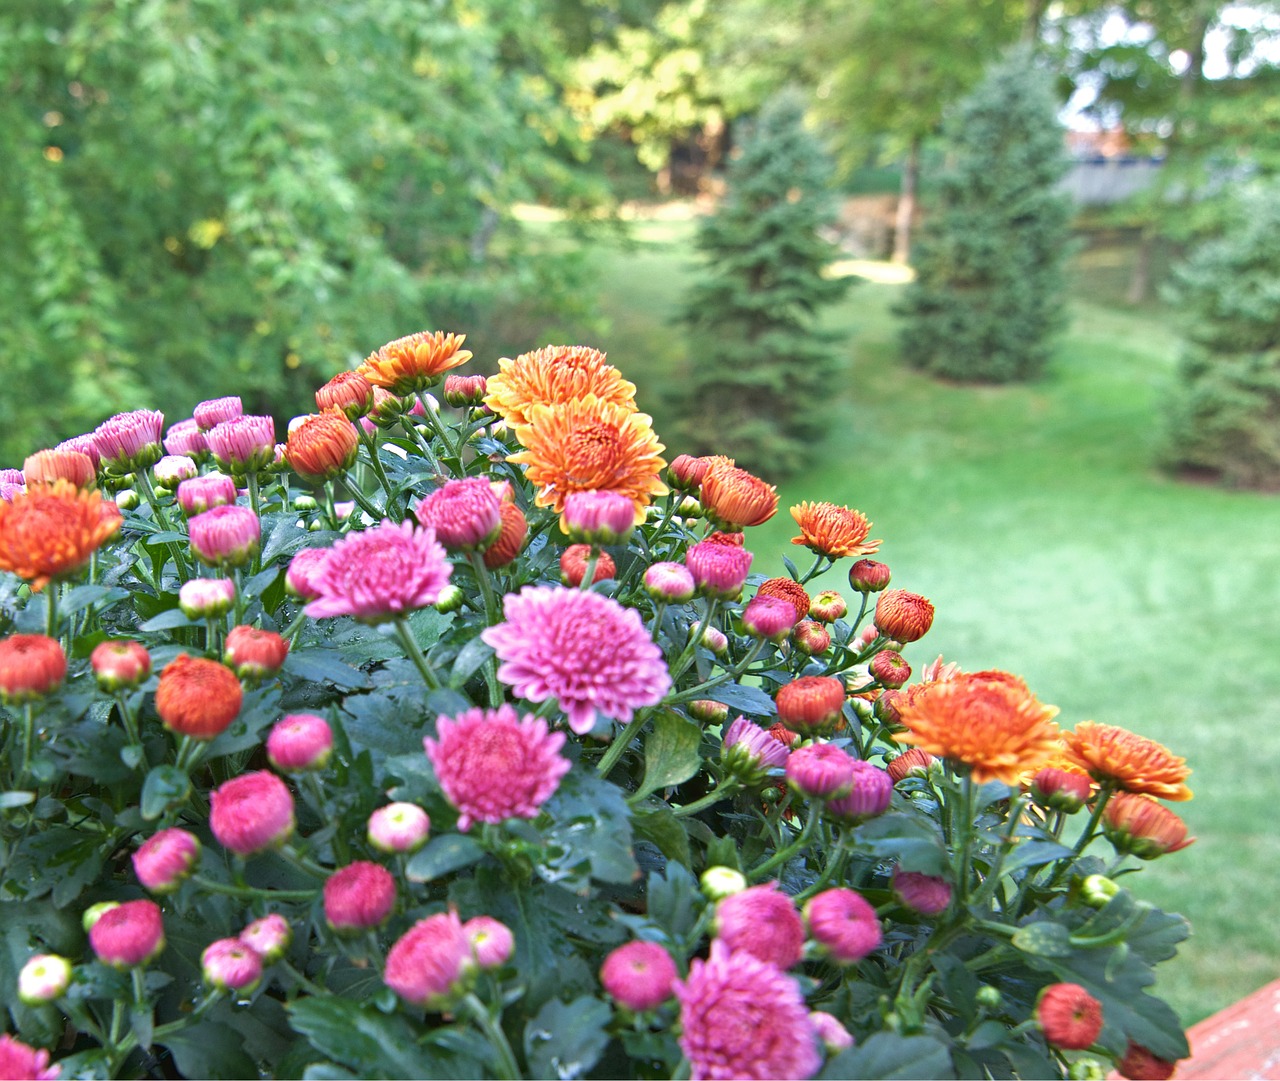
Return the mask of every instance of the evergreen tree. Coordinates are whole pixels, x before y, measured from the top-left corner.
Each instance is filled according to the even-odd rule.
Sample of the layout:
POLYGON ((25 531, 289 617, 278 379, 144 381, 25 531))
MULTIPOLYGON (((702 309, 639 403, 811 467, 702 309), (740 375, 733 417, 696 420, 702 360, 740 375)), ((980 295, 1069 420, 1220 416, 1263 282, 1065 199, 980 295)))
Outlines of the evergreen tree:
POLYGON ((827 339, 815 326, 817 309, 842 297, 848 282, 824 276, 824 270, 838 255, 838 249, 819 232, 834 219, 834 205, 827 186, 831 169, 820 144, 803 126, 803 103, 796 94, 783 93, 765 105, 728 169, 726 194, 716 214, 703 221, 696 242, 706 261, 706 276, 693 287, 683 318, 691 326, 690 369, 678 406, 686 449, 695 452, 717 451, 774 480, 801 469, 809 446, 822 432, 823 404, 838 370, 827 339))
POLYGON ((1167 296, 1184 317, 1188 343, 1180 362, 1180 386, 1168 405, 1170 429, 1166 458, 1171 466, 1209 470, 1231 485, 1273 488, 1280 484, 1280 180, 1265 180, 1240 195, 1223 236, 1200 246, 1176 272, 1167 296))
POLYGON ((902 317, 901 346, 906 363, 940 376, 971 381, 1004 382, 1032 378, 1042 370, 1051 352, 1051 337, 1064 323, 1064 263, 1069 241, 1069 203, 1056 187, 1066 168, 1062 131, 1048 73, 1036 67, 1029 52, 1019 48, 992 69, 947 122, 950 165, 940 178, 940 204, 927 221, 916 255, 917 277, 897 310, 902 317))

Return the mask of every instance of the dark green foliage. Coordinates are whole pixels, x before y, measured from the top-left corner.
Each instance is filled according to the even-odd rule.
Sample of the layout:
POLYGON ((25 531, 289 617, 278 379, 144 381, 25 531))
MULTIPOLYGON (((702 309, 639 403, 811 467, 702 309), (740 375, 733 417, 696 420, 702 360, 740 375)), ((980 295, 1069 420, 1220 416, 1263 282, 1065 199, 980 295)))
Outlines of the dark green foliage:
POLYGON ((717 213, 702 223, 696 243, 707 261, 707 275, 693 287, 683 317, 692 329, 688 377, 680 389, 682 450, 725 455, 773 480, 799 471, 824 426, 823 396, 830 393, 838 368, 827 339, 815 328, 817 309, 842 297, 848 282, 823 274, 839 251, 818 232, 833 219, 833 205, 827 186, 830 170, 818 141, 803 128, 803 108, 797 97, 787 94, 774 99, 761 113, 728 171, 728 191, 717 213))
POLYGON ((1049 73, 1038 69, 1027 52, 1017 51, 994 67, 948 121, 949 166, 939 178, 939 205, 929 214, 915 257, 917 276, 897 312, 904 317, 900 343, 906 363, 936 375, 968 381, 1003 382, 1028 379, 1040 374, 1051 352, 1051 338, 1064 324, 1064 259, 1068 246, 1069 204, 1055 189, 1066 165, 1049 73))
POLYGON ((1201 245, 1177 271, 1168 296, 1185 318, 1187 343, 1179 368, 1180 385, 1169 404, 1170 431, 1166 457, 1171 466, 1209 470, 1233 486, 1274 487, 1280 483, 1280 181, 1256 184, 1239 198, 1222 237, 1201 245))

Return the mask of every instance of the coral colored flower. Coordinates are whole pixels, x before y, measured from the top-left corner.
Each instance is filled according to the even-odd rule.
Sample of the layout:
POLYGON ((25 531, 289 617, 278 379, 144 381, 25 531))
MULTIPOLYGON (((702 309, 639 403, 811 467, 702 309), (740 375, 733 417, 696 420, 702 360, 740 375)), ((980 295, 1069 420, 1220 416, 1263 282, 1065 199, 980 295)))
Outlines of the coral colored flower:
POLYGON ((917 748, 912 747, 887 763, 887 770, 892 780, 896 784, 908 777, 923 777, 927 775, 930 766, 935 760, 930 754, 917 748))
POLYGON ((260 983, 263 972, 263 959, 252 947, 239 938, 224 938, 211 943, 201 954, 202 977, 205 983, 214 988, 247 995, 260 983))
POLYGON ((788 601, 795 609, 797 620, 803 620, 808 616, 811 605, 811 599, 804 587, 789 577, 776 577, 764 581, 757 589, 756 596, 776 597, 788 601))
POLYGON ((570 761, 558 753, 566 738, 563 732, 550 733, 545 720, 528 715, 519 718, 512 706, 504 704, 495 710, 471 709, 454 718, 440 717, 437 722, 438 739, 424 738, 424 747, 446 797, 460 812, 457 828, 465 833, 475 821, 497 823, 513 817, 533 819, 558 787, 562 777, 571 767, 570 761))
POLYGON ((478 477, 450 480, 427 496, 416 508, 415 515, 421 526, 435 530, 436 539, 450 552, 483 551, 499 538, 502 528, 500 499, 486 479, 478 477))
POLYGON ((0 640, 0 700, 10 705, 36 700, 49 694, 61 684, 67 672, 67 661, 62 646, 57 640, 41 634, 16 634, 0 640))
POLYGON ((886 688, 897 689, 909 680, 912 672, 911 667, 896 650, 880 650, 871 659, 868 665, 868 672, 874 680, 886 688))
POLYGON ((190 619, 196 620, 213 618, 224 614, 231 609, 236 597, 235 582, 231 579, 210 579, 200 578, 190 580, 182 585, 179 590, 179 608, 190 619))
POLYGON ((99 455, 99 467, 118 474, 123 474, 150 467, 162 456, 163 414, 156 411, 138 410, 115 415, 99 425, 92 434, 95 447, 99 455))
POLYGON ((740 617, 744 631, 751 636, 775 642, 782 642, 788 637, 797 620, 794 607, 788 600, 774 596, 763 596, 759 594, 745 605, 740 617))
POLYGON ((1190 845, 1196 839, 1187 836, 1187 826, 1179 816, 1150 797, 1122 791, 1112 795, 1103 810, 1102 823, 1104 833, 1118 852, 1149 860, 1162 855, 1178 851, 1190 845))
POLYGON ((875 625, 881 634, 899 642, 908 643, 916 641, 925 635, 931 626, 934 615, 934 605, 924 597, 904 590, 886 590, 878 597, 875 612, 875 625))
POLYGON ((34 1048, 5 1033, 0 1035, 0 1078, 27 1079, 31 1081, 54 1081, 60 1076, 61 1068, 58 1064, 50 1065, 50 1055, 47 1050, 34 1048))
POLYGON ((409 520, 397 525, 385 519, 379 526, 347 536, 335 544, 313 583, 321 595, 305 607, 306 614, 314 618, 350 615, 363 622, 375 624, 395 619, 435 603, 448 583, 452 567, 431 529, 419 529, 409 520))
POLYGON ((139 881, 150 893, 163 894, 175 891, 194 869, 200 858, 201 844, 193 834, 180 828, 172 827, 158 832, 146 840, 132 856, 132 865, 139 881))
POLYGON ((321 483, 345 473, 355 463, 359 444, 359 434, 354 424, 342 412, 332 411, 309 416, 289 431, 285 451, 285 459, 292 470, 305 480, 314 483, 321 483))
POLYGON ((196 458, 207 452, 207 444, 197 422, 193 417, 174 423, 164 436, 163 445, 167 454, 175 456, 184 456, 196 458))
POLYGON ((664 603, 682 603, 691 599, 694 595, 696 586, 692 575, 684 565, 672 562, 660 562, 650 566, 645 572, 643 580, 646 591, 654 600, 664 603))
POLYGON ((715 911, 715 932, 717 939, 734 952, 745 952, 780 969, 790 968, 801 959, 805 936, 804 925, 791 897, 781 891, 776 882, 768 882, 735 893, 719 901, 715 911))
POLYGON ((509 565, 519 554, 527 534, 527 520, 522 510, 513 502, 503 501, 500 505, 501 530, 498 536, 485 551, 483 557, 485 565, 488 569, 496 569, 509 565))
POLYGON ((841 718, 846 694, 844 685, 840 680, 825 676, 802 676, 779 689, 775 697, 779 720, 790 729, 803 735, 820 734, 831 730, 841 718))
POLYGON ((890 887, 898 901, 907 908, 921 915, 931 917, 940 914, 950 905, 952 894, 951 886, 945 879, 917 872, 906 872, 895 866, 890 882, 890 887))
POLYGON ((1039 769, 1056 750, 1061 732, 1054 720, 1058 708, 1041 704, 1019 679, 1000 672, 1003 679, 988 678, 992 673, 976 673, 948 681, 922 685, 920 692, 897 704, 898 720, 908 731, 894 734, 894 740, 916 746, 927 752, 972 767, 972 779, 979 784, 995 780, 1017 786, 1022 774, 1039 769))
POLYGON ((769 732, 745 717, 738 716, 724 733, 721 754, 721 760, 727 773, 744 785, 753 786, 762 783, 770 769, 785 766, 790 753, 789 747, 774 739, 769 732))
POLYGON ((589 347, 548 346, 513 358, 499 359, 499 374, 488 378, 484 404, 513 426, 529 423, 534 405, 557 405, 586 398, 588 394, 632 412, 635 408, 635 385, 625 380, 617 369, 607 363, 605 354, 589 347))
POLYGON ((1130 1041, 1123 1056, 1116 1065, 1117 1072, 1131 1081, 1167 1081, 1174 1076, 1176 1063, 1159 1058, 1143 1046, 1130 1041))
POLYGON ((446 1009, 463 990, 475 968, 471 943, 456 913, 451 911, 419 920, 392 946, 387 956, 383 976, 384 982, 409 1004, 433 1010, 446 1009))
POLYGON ((207 447, 216 462, 223 470, 237 474, 263 469, 275 461, 275 428, 273 417, 260 415, 241 415, 221 422, 204 433, 207 447))
POLYGON ((293 832, 295 825, 293 796, 280 778, 265 769, 240 775, 224 783, 210 793, 210 827, 215 837, 225 848, 242 857, 248 857, 283 843, 293 832))
POLYGON ((830 743, 815 743, 800 748, 792 752, 786 766, 786 775, 789 784, 802 795, 809 799, 830 800, 846 795, 851 791, 854 780, 854 759, 843 750, 830 743))
POLYGON ((395 802, 376 809, 370 816, 367 827, 367 839, 372 847, 389 854, 411 853, 422 847, 429 835, 430 819, 426 812, 415 804, 404 802, 395 802))
POLYGON ((243 412, 242 399, 238 396, 227 396, 203 401, 197 405, 193 411, 193 419, 201 432, 207 432, 218 424, 241 416, 243 412))
POLYGON ((566 497, 560 528, 575 542, 602 545, 620 544, 630 535, 634 527, 634 509, 627 497, 617 492, 584 490, 571 493, 566 497))
POLYGON ((1035 1017, 1048 1044, 1064 1050, 1083 1050, 1092 1046, 1103 1028, 1103 1012, 1101 1003, 1084 988, 1075 983, 1055 983, 1044 988, 1037 998, 1035 1017))
POLYGON ((243 567, 258 552, 261 539, 261 521, 250 508, 223 504, 189 518, 188 529, 191 548, 196 557, 207 565, 219 567, 243 567))
POLYGON ((638 1012, 655 1008, 672 997, 678 973, 675 963, 666 949, 654 942, 635 940, 617 947, 607 955, 600 971, 600 979, 605 991, 621 1006, 638 1012))
POLYGON ((368 413, 374 402, 374 388, 359 371, 345 371, 339 373, 315 392, 315 401, 319 412, 338 411, 350 421, 354 421, 368 413))
POLYGON ((825 950, 830 957, 839 964, 851 964, 860 961, 878 947, 882 937, 880 924, 873 906, 862 896, 851 889, 841 887, 826 890, 812 897, 805 905, 804 914, 811 935, 825 950))
POLYGON ((662 652, 652 640, 637 611, 599 594, 558 587, 526 587, 518 594, 509 594, 504 600, 505 622, 480 633, 483 640, 495 649, 500 665, 496 675, 520 697, 538 703, 556 697, 574 732, 585 733, 593 727, 597 714, 623 723, 631 721, 635 709, 658 703, 672 685, 662 652))
POLYGON ((27 485, 50 484, 63 478, 79 489, 92 488, 96 482, 96 471, 93 461, 88 455, 75 450, 41 450, 25 459, 22 471, 27 485))
POLYGON ((228 634, 224 646, 223 660, 241 679, 255 682, 275 675, 282 668, 289 651, 289 642, 276 632, 244 625, 233 628, 228 634))
POLYGON ((261 957, 264 964, 271 964, 283 957, 292 940, 292 930, 287 920, 278 913, 272 913, 253 921, 242 930, 238 936, 239 940, 251 948, 261 957))
POLYGON ((887 587, 891 579, 891 570, 886 564, 868 559, 859 559, 849 568, 848 577, 850 586, 857 592, 865 594, 881 592, 887 587))
POLYGON ((1031 781, 1030 792, 1035 802, 1041 806, 1068 814, 1074 814, 1083 808, 1088 799, 1093 787, 1089 777, 1084 773, 1048 766, 1036 772, 1031 781))
POLYGON ((813 620, 806 619, 797 624, 792 633, 792 640, 797 650, 807 656, 817 656, 826 652, 830 647, 832 639, 829 631, 820 623, 813 620))
POLYGON ((401 396, 424 390, 433 385, 448 371, 472 359, 472 352, 462 348, 466 336, 449 333, 422 331, 386 343, 363 362, 357 370, 370 384, 401 396))
POLYGON ((463 923, 462 927, 470 942, 477 965, 483 970, 497 969, 508 962, 514 950, 514 937, 509 927, 494 918, 482 915, 473 918, 463 923))
POLYGON ((652 428, 650 417, 591 395, 562 404, 532 406, 528 423, 515 427, 516 438, 526 449, 508 456, 508 461, 525 466, 527 477, 536 490, 535 505, 563 512, 567 496, 579 491, 608 490, 626 497, 634 507, 634 522, 639 525, 651 500, 668 492, 660 477, 665 462, 660 455, 663 448, 652 428))
POLYGON ((860 511, 826 502, 813 503, 804 501, 789 509, 800 530, 800 536, 792 538, 792 543, 807 546, 812 552, 832 558, 867 555, 875 553, 881 544, 879 540, 867 540, 871 524, 860 511))
POLYGON ((148 900, 135 900, 116 905, 102 913, 89 930, 89 941, 99 961, 114 968, 130 968, 148 963, 164 950, 165 938, 161 910, 155 902, 148 900))
POLYGON ((286 575, 286 588, 291 595, 304 600, 314 600, 320 596, 318 581, 323 566, 328 557, 330 550, 326 548, 303 548, 292 557, 286 575))
POLYGON ((703 477, 699 491, 699 498, 708 519, 721 529, 736 531, 768 521, 776 513, 778 500, 776 488, 745 470, 734 466, 713 463, 703 477))
MULTIPOLYGON (((69 986, 73 975, 71 963, 64 957, 56 954, 38 954, 29 958, 20 971, 18 977, 18 998, 23 1004, 36 1006, 53 1002, 64 994, 69 986)), ((0 1066, 0 1078, 10 1077, 0 1066)))
POLYGON ((331 728, 324 718, 314 714, 287 714, 274 724, 266 742, 266 752, 269 760, 276 769, 288 773, 323 769, 331 756, 334 741, 331 728))
POLYGON ((481 405, 487 392, 487 378, 483 375, 448 375, 445 380, 442 395, 446 403, 456 408, 462 408, 481 405))
POLYGON ((204 658, 193 658, 183 652, 162 670, 155 696, 156 709, 165 727, 177 734, 201 740, 213 739, 227 728, 239 713, 243 699, 243 690, 235 674, 223 664, 204 658))
POLYGON ((231 477, 221 473, 210 473, 202 476, 180 481, 176 491, 177 500, 185 515, 189 517, 195 516, 217 507, 235 504, 237 497, 237 488, 231 477))
POLYGON ((854 784, 849 794, 830 801, 825 809, 830 816, 847 824, 857 824, 883 814, 892 802, 893 782, 887 771, 868 762, 854 758, 854 784))
POLYGON ((92 433, 87 433, 65 439, 53 448, 60 451, 75 451, 87 455, 91 460, 96 471, 100 465, 100 457, 92 433))
POLYGON ((700 488, 701 482, 712 463, 710 457, 695 457, 684 453, 676 456, 668 467, 666 475, 669 484, 678 491, 691 492, 700 488))
POLYGON ((690 572, 697 588, 704 595, 726 599, 734 599, 739 595, 746 580, 754 554, 736 545, 719 544, 709 539, 690 546, 685 555, 685 566, 690 572))
POLYGON ((1175 756, 1163 745, 1119 727, 1084 721, 1076 725, 1074 731, 1062 733, 1068 760, 1086 771, 1098 782, 1128 792, 1148 795, 1173 801, 1192 799, 1192 792, 1184 782, 1190 773, 1184 758, 1175 756))
MULTIPOLYGON (((569 546, 562 554, 559 561, 562 583, 567 586, 576 588, 583 582, 591 556, 592 546, 587 544, 575 544, 569 546)), ((597 556, 592 575, 592 583, 613 578, 616 574, 616 565, 610 553, 600 551, 597 556)))
POLYGON ((323 904, 326 920, 330 927, 339 932, 352 932, 374 928, 385 922, 395 907, 396 897, 395 879, 387 869, 376 863, 361 860, 352 863, 336 871, 326 880, 323 890, 323 904))
POLYGON ((10 502, 0 501, 0 570, 10 571, 28 582, 33 592, 39 592, 52 579, 69 577, 87 565, 93 553, 120 529, 122 517, 115 503, 104 499, 99 492, 82 490, 64 479, 49 485, 36 485, 14 496, 10 502))
POLYGON ((811 1078, 822 1065, 815 1032, 798 983, 779 969, 744 952, 731 952, 722 941, 713 941, 708 960, 693 960, 687 980, 673 984, 680 1007, 680 1046, 692 1068, 692 1081, 719 1079, 811 1078))

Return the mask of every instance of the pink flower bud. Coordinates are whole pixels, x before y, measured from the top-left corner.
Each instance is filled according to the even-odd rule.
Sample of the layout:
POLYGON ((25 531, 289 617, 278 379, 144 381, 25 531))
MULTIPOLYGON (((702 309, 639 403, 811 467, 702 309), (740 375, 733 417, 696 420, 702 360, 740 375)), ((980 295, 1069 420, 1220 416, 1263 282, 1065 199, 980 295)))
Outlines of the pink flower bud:
POLYGON ((882 932, 874 907, 859 894, 848 888, 835 888, 823 891, 810 899, 805 906, 804 913, 811 935, 837 964, 851 964, 861 960, 880 945, 882 932))
POLYGON ((784 970, 798 963, 802 955, 805 935, 802 920, 791 897, 781 891, 777 882, 767 882, 733 894, 718 902, 715 912, 716 937, 733 952, 744 952, 784 970))
POLYGON ((674 983, 678 975, 676 965, 668 952, 659 944, 646 941, 633 941, 614 949, 606 958, 599 973, 604 990, 623 1007, 637 1012, 653 1009, 670 999, 674 993, 674 983))
POLYGON ((150 893, 163 894, 175 891, 194 869, 200 858, 201 848, 199 840, 186 830, 175 827, 160 831, 146 840, 133 855, 132 864, 139 881, 150 893))
POLYGON ((502 967, 510 958, 514 948, 514 938, 510 929, 504 924, 490 916, 479 916, 466 921, 462 926, 471 943, 476 962, 482 970, 490 970, 502 967))
POLYGON ((629 498, 619 493, 605 490, 584 490, 567 494, 561 518, 561 528, 573 542, 600 545, 619 544, 628 538, 635 526, 635 506, 629 498))
POLYGON ((835 1055, 855 1044, 853 1037, 838 1019, 831 1014, 821 1011, 814 1011, 809 1014, 809 1019, 818 1038, 829 1054, 835 1055))
POLYGON ((99 961, 112 967, 124 969, 147 964, 164 949, 165 939, 161 910, 155 902, 148 900, 136 900, 120 904, 102 913, 89 930, 89 941, 99 961))
POLYGON ((681 604, 693 598, 696 588, 693 576, 684 565, 671 562, 659 562, 651 566, 646 570, 643 581, 646 591, 656 601, 672 604, 681 604))
MULTIPOLYGON (((55 954, 38 954, 29 958, 20 971, 18 978, 18 998, 26 1005, 35 1006, 53 1002, 64 994, 70 984, 72 976, 72 965, 66 958, 55 954)), ((0 1066, 0 1076, 10 1076, 4 1072, 0 1066)))
POLYGON ((216 507, 235 504, 237 497, 237 488, 232 478, 220 473, 210 473, 202 476, 180 481, 177 487, 177 500, 185 515, 189 518, 203 513, 216 507))
POLYGON ((901 904, 921 915, 932 917, 941 913, 949 906, 952 893, 951 886, 942 878, 916 872, 905 872, 895 867, 890 884, 892 891, 901 904))
POLYGON ((291 714, 285 716, 274 725, 266 741, 267 758, 276 769, 289 773, 324 769, 332 753, 333 743, 332 730, 324 718, 313 714, 291 714))
POLYGON ((797 620, 795 608, 790 602, 774 596, 756 595, 744 608, 741 618, 744 629, 750 635, 770 641, 781 642, 788 637, 797 620))
POLYGON ((703 541, 690 547, 686 553, 685 564, 694 579, 696 587, 702 595, 732 600, 739 596, 747 576, 753 556, 749 551, 734 545, 703 541))
POLYGON ((832 817, 847 824, 852 825, 877 817, 887 810, 892 799, 893 783, 887 771, 866 761, 853 759, 854 777, 853 787, 849 794, 832 800, 827 804, 826 811, 832 817))
POLYGON ((386 868, 370 861, 356 861, 337 871, 326 880, 323 891, 323 900, 326 919, 330 927, 339 932, 353 932, 380 926, 390 915, 396 903, 396 887, 394 878, 386 868))
POLYGON ((61 1068, 59 1064, 50 1065, 50 1053, 42 1048, 38 1050, 5 1033, 0 1036, 0 1069, 5 1077, 32 1079, 32 1081, 55 1081, 60 1076, 61 1068))
POLYGON ((475 967, 471 943, 454 911, 434 915, 417 922, 393 944, 387 956, 383 976, 384 982, 409 1004, 437 1011, 447 1009, 466 988, 475 967))
POLYGON ((784 766, 790 755, 789 749, 752 721, 740 715, 728 728, 724 735, 721 753, 721 759, 727 773, 749 787, 763 783, 769 769, 784 766))
POLYGON ((258 552, 261 536, 261 522, 250 508, 233 505, 217 506, 188 520, 189 537, 192 551, 200 561, 210 566, 227 567, 243 567, 258 552))
POLYGON ((446 403, 457 408, 481 405, 487 392, 487 378, 483 375, 458 375, 452 374, 446 376, 443 391, 443 397, 446 403))
POLYGON ((262 959, 263 964, 271 964, 283 957, 292 940, 292 930, 287 920, 276 912, 252 921, 240 934, 239 940, 255 951, 262 959))
POLYGON ((425 498, 414 511, 421 526, 435 530, 436 540, 451 552, 484 551, 497 539, 502 529, 500 501, 487 480, 478 476, 459 480, 451 480, 425 498))
POLYGON ((416 805, 405 802, 396 802, 377 809, 370 816, 367 829, 367 839, 374 848, 386 853, 411 853, 421 848, 429 836, 430 820, 426 812, 416 805))
POLYGON ((830 800, 848 794, 852 788, 854 777, 854 760, 844 750, 829 743, 820 743, 806 746, 792 752, 786 767, 787 780, 792 787, 804 797, 812 799, 830 800))
POLYGON ((97 427, 92 435, 99 458, 100 468, 121 475, 150 467, 162 456, 163 414, 155 411, 139 410, 115 415, 97 427))
POLYGON ((109 692, 137 687, 149 677, 151 669, 150 655, 140 643, 128 639, 104 641, 94 648, 90 658, 91 666, 96 680, 101 688, 109 692))
POLYGON ((207 453, 207 445, 196 421, 192 417, 172 424, 164 436, 163 445, 168 455, 195 458, 207 453))
POLYGON ((173 491, 184 481, 195 478, 198 474, 197 466, 193 459, 187 456, 170 454, 161 458, 153 468, 154 479, 157 487, 167 491, 173 491))
POLYGON ((289 643, 275 632, 243 625, 232 629, 228 634, 225 642, 223 660, 243 680, 255 682, 274 676, 282 667, 289 651, 289 643))
POLYGON ((198 620, 215 618, 225 614, 234 604, 236 594, 235 583, 231 578, 224 579, 193 579, 183 584, 179 590, 179 608, 189 619, 198 620))
POLYGON ((243 408, 240 396, 229 396, 205 401, 198 404, 193 411, 193 418, 201 432, 207 432, 218 424, 242 415, 243 408))
POLYGON ((226 782, 210 793, 210 826, 215 837, 223 846, 238 855, 248 857, 283 843, 292 833, 295 825, 293 797, 285 783, 270 772, 264 770, 244 774, 226 782))
POLYGON ((273 417, 241 415, 220 422, 204 433, 207 446, 217 464, 225 471, 240 474, 269 467, 275 462, 276 448, 273 417))
POLYGON ((286 575, 286 588, 294 597, 308 601, 317 599, 321 594, 318 583, 330 550, 326 548, 304 548, 296 553, 291 560, 286 575))
POLYGON ((239 938, 224 938, 211 943, 201 954, 202 975, 205 982, 213 988, 247 995, 260 983, 263 972, 263 960, 257 952, 239 938))
POLYGON ((891 578, 890 568, 885 564, 868 559, 859 559, 849 568, 849 585, 859 593, 878 593, 887 587, 891 578))
POLYGON ((797 624, 792 633, 792 639, 798 651, 808 656, 817 656, 823 654, 830 647, 832 639, 828 630, 820 623, 813 620, 804 620, 797 624))

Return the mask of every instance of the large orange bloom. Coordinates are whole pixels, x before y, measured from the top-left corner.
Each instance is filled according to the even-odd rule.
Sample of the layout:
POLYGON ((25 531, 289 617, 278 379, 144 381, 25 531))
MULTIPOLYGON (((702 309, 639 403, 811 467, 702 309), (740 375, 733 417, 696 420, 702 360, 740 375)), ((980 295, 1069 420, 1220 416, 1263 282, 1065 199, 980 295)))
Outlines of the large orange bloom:
POLYGON ((206 658, 193 658, 182 652, 161 673, 155 696, 156 709, 165 727, 178 734, 201 740, 213 739, 228 727, 239 713, 243 700, 243 692, 239 679, 227 666, 206 658))
POLYGON ((508 457, 509 461, 524 465, 530 482, 537 488, 536 505, 553 507, 557 513, 563 511, 565 498, 574 491, 611 490, 630 498, 636 509, 636 524, 643 520, 645 509, 655 496, 666 494, 667 488, 659 477, 666 464, 659 454, 664 448, 651 428, 651 417, 589 394, 582 399, 555 405, 533 404, 529 410, 529 423, 516 427, 515 434, 526 449, 508 457))
POLYGON ((1000 781, 1012 785, 1018 784, 1024 772, 1039 769, 1055 752, 1061 732, 1054 720, 1058 708, 1041 704, 1018 677, 1002 673, 961 674, 951 681, 931 683, 897 703, 899 721, 908 730, 894 735, 895 741, 915 745, 926 752, 971 766, 974 782, 1000 781))
POLYGON ((52 578, 69 576, 88 564, 92 553, 119 530, 122 518, 115 502, 104 500, 99 492, 80 490, 68 480, 60 479, 51 484, 38 484, 15 496, 11 502, 0 501, 0 569, 10 571, 29 582, 33 591, 40 591, 52 578))
POLYGON ((635 410, 635 385, 622 377, 618 369, 607 363, 605 354, 589 347, 548 346, 513 358, 499 359, 500 372, 487 380, 485 404, 513 426, 530 423, 530 408, 535 404, 556 405, 593 395, 600 400, 612 402, 629 410, 635 410))
POLYGON ((700 485, 699 499, 709 520, 719 528, 734 531, 761 524, 773 517, 777 509, 778 498, 776 488, 748 471, 734 466, 732 459, 714 455, 700 485))
POLYGON ((472 359, 472 352, 462 348, 466 336, 449 333, 422 331, 388 342, 367 359, 355 370, 374 386, 383 388, 395 395, 405 395, 431 387, 448 371, 472 359))
POLYGON ((1084 720, 1071 732, 1063 733, 1068 759, 1091 775, 1098 782, 1128 792, 1149 795, 1173 801, 1183 801, 1192 798, 1192 792, 1184 782, 1191 772, 1183 758, 1176 756, 1161 744, 1119 727, 1084 720))
POLYGON ((331 479, 347 471, 354 463, 358 452, 359 434, 354 424, 338 409, 309 416, 290 430, 285 453, 286 461, 297 474, 306 480, 317 483, 331 479))
POLYGON ((873 554, 878 551, 881 540, 867 540, 871 524, 862 513, 853 509, 827 502, 815 503, 805 501, 789 509, 802 534, 792 539, 792 543, 804 545, 816 553, 832 558, 873 554))

